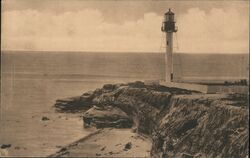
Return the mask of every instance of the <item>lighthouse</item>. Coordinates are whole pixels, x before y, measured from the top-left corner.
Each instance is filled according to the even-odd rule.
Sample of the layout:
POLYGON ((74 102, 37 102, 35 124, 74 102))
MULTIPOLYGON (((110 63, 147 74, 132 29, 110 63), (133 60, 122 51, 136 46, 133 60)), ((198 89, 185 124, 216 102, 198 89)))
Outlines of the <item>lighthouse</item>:
POLYGON ((166 33, 166 46, 165 63, 165 70, 166 74, 165 79, 166 82, 172 82, 173 80, 173 33, 176 32, 177 32, 177 28, 175 26, 174 13, 173 13, 170 8, 169 11, 164 14, 164 20, 162 24, 161 31, 166 33))

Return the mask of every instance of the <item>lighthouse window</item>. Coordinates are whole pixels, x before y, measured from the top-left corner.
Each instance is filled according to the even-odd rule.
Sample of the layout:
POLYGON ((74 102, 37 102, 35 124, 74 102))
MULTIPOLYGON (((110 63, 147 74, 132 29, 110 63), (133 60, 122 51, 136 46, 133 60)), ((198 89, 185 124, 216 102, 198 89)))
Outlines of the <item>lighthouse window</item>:
POLYGON ((167 46, 169 42, 167 40, 167 46))

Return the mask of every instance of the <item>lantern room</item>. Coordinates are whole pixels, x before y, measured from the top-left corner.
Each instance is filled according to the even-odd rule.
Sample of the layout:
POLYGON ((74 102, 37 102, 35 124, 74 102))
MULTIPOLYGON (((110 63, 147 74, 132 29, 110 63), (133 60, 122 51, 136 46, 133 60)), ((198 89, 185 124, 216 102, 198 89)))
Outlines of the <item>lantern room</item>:
POLYGON ((171 10, 170 8, 169 11, 165 13, 164 18, 164 20, 162 24, 161 30, 164 32, 177 32, 177 28, 175 27, 174 14, 171 10))

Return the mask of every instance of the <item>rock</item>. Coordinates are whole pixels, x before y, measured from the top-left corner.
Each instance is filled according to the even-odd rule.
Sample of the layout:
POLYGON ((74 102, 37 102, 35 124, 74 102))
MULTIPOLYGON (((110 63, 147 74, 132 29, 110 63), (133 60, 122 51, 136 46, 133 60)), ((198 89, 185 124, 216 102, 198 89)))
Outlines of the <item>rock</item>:
POLYGON ((194 158, 202 158, 203 157, 201 153, 198 153, 194 155, 194 158))
POLYGON ((124 146, 124 150, 128 150, 132 148, 132 144, 133 143, 129 142, 124 146))
POLYGON ((2 144, 1 146, 1 150, 2 149, 10 148, 11 146, 11 144, 2 144))
POLYGON ((131 87, 138 88, 144 88, 145 86, 145 84, 144 83, 140 81, 135 81, 137 82, 131 82, 127 84, 131 87))
POLYGON ((89 103, 91 102, 95 95, 94 96, 94 91, 89 91, 85 93, 80 96, 80 102, 89 103))
POLYGON ((101 147, 101 151, 105 150, 106 146, 105 145, 102 149, 101 147))
POLYGON ((101 156, 101 154, 97 153, 96 152, 96 156, 101 156))
POLYGON ((108 153, 111 155, 113 155, 113 152, 111 151, 108 153))
POLYGON ((13 149, 18 150, 21 148, 17 146, 13 149))
POLYGON ((195 157, 191 155, 186 153, 183 153, 182 156, 182 158, 193 158, 195 157))
POLYGON ((105 84, 103 87, 103 90, 104 88, 105 92, 109 92, 114 90, 116 87, 116 85, 110 84, 105 84))
POLYGON ((56 102, 54 106, 58 112, 79 112, 86 111, 86 109, 88 109, 92 107, 92 100, 94 97, 94 92, 87 92, 80 96, 67 98, 61 99, 56 100, 56 102))
POLYGON ((47 121, 51 119, 47 118, 49 117, 43 116, 41 120, 43 121, 47 121))
POLYGON ((60 152, 63 152, 67 150, 68 149, 64 147, 60 149, 60 152))
POLYGON ((114 127, 119 128, 130 128, 132 125, 132 120, 127 116, 128 115, 118 108, 110 106, 108 106, 102 109, 98 108, 95 106, 94 106, 83 114, 83 118, 84 124, 85 127, 94 126, 98 128, 114 127))
POLYGON ((214 95, 210 94, 194 94, 190 95, 176 95, 171 98, 169 108, 166 110, 162 110, 158 117, 159 124, 155 127, 156 133, 153 134, 153 142, 151 154, 156 157, 162 149, 162 145, 158 145, 161 139, 167 142, 165 144, 172 144, 172 148, 166 147, 167 152, 171 152, 171 148, 177 153, 182 153, 188 151, 193 154, 192 157, 196 157, 196 153, 202 153, 202 157, 244 157, 247 155, 247 151, 248 143, 247 124, 249 123, 248 116, 248 111, 244 107, 238 106, 242 103, 236 99, 234 100, 232 96, 228 97, 227 95, 217 94, 214 95))
POLYGON ((132 132, 135 133, 136 133, 138 129, 136 128, 138 127, 134 127, 133 129, 132 127, 132 132))
POLYGON ((115 101, 115 97, 113 93, 104 93, 98 96, 93 99, 93 104, 95 105, 102 106, 106 105, 110 105, 115 101))

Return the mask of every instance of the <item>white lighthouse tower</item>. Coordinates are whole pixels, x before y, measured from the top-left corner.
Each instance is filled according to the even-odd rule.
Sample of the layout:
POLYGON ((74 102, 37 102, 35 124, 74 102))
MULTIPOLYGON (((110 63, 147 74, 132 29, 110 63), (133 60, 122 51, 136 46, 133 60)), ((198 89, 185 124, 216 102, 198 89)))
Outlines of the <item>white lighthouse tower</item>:
POLYGON ((164 20, 162 24, 161 30, 164 32, 166 32, 166 46, 165 63, 165 68, 166 74, 165 81, 168 82, 172 82, 173 80, 173 46, 173 33, 178 31, 177 30, 175 26, 174 15, 170 8, 169 10, 164 16, 164 20))

